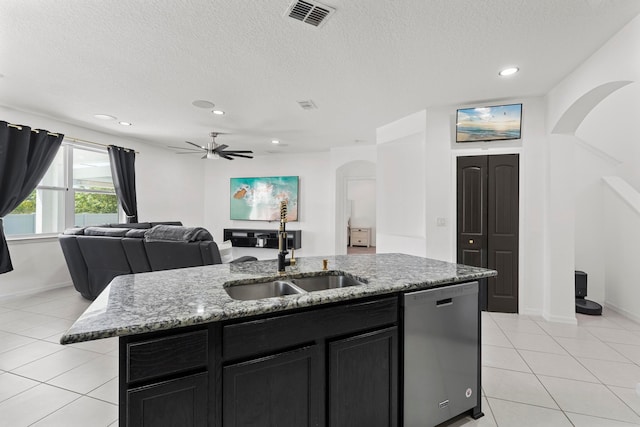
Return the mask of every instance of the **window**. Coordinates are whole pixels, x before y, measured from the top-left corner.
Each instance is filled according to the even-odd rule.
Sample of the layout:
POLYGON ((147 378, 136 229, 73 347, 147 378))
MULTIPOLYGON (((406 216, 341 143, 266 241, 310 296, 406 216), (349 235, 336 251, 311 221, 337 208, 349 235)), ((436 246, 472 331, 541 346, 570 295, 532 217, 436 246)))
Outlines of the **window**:
POLYGON ((60 232, 68 227, 93 225, 118 222, 120 212, 111 174, 109 159, 106 150, 97 150, 64 142, 47 172, 35 190, 10 214, 4 218, 4 231, 7 236, 25 236, 60 232))

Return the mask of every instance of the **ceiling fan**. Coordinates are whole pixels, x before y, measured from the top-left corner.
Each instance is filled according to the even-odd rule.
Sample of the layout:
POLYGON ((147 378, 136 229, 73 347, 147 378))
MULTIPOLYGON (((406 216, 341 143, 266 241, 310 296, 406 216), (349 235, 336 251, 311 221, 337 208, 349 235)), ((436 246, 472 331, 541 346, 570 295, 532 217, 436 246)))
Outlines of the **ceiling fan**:
POLYGON ((210 134, 212 141, 208 142, 206 147, 187 141, 184 142, 198 148, 190 148, 170 146, 168 147, 181 150, 188 150, 176 153, 177 154, 195 154, 204 152, 205 154, 201 159, 212 159, 223 158, 229 160, 234 160, 233 157, 250 158, 254 157, 246 154, 252 154, 253 152, 249 150, 225 150, 229 145, 216 143, 215 138, 223 133, 215 132, 211 132, 210 134))

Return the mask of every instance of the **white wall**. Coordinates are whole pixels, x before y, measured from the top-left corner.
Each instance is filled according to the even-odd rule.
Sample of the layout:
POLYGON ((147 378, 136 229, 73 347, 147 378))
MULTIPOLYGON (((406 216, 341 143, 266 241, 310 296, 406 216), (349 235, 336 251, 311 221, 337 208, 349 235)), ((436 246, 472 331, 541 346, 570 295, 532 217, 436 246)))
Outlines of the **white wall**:
MULTIPOLYGON (((617 177, 606 177, 604 187, 604 210, 605 228, 604 247, 606 291, 606 305, 640 322, 640 286, 636 266, 640 252, 638 248, 638 241, 640 241, 640 194, 621 178, 617 177)), ((589 291, 591 288, 591 277, 589 274, 588 279, 589 291)))
MULTIPOLYGON (((134 140, 117 137, 35 115, 25 113, 4 107, 0 107, 0 118, 6 121, 63 133, 68 136, 105 144, 112 144, 134 149, 139 152, 136 157, 136 180, 139 221, 181 220, 186 225, 194 226, 203 224, 203 163, 196 158, 187 158, 175 155, 170 151, 134 140)), ((0 275, 0 298, 29 293, 71 284, 71 280, 59 245, 56 238, 9 241, 9 245, 14 271, 0 275)))
MULTIPOLYGON (((637 141, 637 111, 640 101, 640 58, 640 16, 632 21, 548 94, 549 116, 548 127, 553 130, 568 109, 582 101, 592 92, 608 85, 615 85, 619 88, 591 105, 583 114, 583 120, 572 127, 564 129, 563 142, 573 147, 557 163, 565 171, 550 183, 551 188, 568 185, 567 179, 573 189, 573 194, 567 196, 564 201, 566 210, 571 210, 574 230, 571 234, 552 235, 556 246, 572 246, 575 269, 585 271, 588 275, 588 298, 602 303, 607 300, 608 279, 605 272, 611 270, 605 242, 610 242, 610 236, 604 231, 612 217, 604 217, 607 206, 601 176, 619 176, 640 191, 640 147, 637 141)), ((562 286, 573 289, 573 278, 570 271, 564 271, 562 286)), ((550 212, 554 217, 559 213, 550 212)), ((569 256, 568 249, 564 255, 569 256)))
POLYGON ((425 224, 426 184, 425 177, 426 111, 423 110, 377 129, 377 174, 376 178, 377 188, 377 253, 397 252, 421 256, 426 256, 426 229, 425 224))
MULTIPOLYGON (((281 176, 299 176, 299 221, 287 223, 287 230, 302 230, 302 248, 294 253, 298 256, 330 255, 334 250, 333 228, 334 218, 332 201, 333 193, 329 152, 320 153, 271 155, 248 160, 239 159, 232 162, 220 159, 206 162, 204 195, 205 215, 204 226, 212 232, 216 241, 223 240, 223 229, 230 228, 276 229, 280 226, 278 222, 252 221, 240 221, 230 220, 230 177, 281 176)), ((251 255, 261 259, 272 259, 277 257, 277 250, 260 248, 233 248, 233 256, 251 255)))

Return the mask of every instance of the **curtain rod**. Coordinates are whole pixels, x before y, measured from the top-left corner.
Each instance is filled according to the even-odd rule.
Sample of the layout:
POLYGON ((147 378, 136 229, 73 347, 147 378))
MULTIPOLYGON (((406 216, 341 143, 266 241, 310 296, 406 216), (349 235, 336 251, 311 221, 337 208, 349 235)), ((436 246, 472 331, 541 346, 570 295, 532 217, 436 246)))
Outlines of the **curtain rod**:
MULTIPOLYGON (((66 140, 70 140, 74 142, 78 142, 90 144, 108 148, 110 145, 99 143, 78 138, 66 136, 63 138, 66 140)), ((23 126, 15 124, 8 124, 8 126, 21 130, 23 129, 23 126)), ((47 134, 53 136, 59 136, 59 134, 50 132, 47 131, 47 134)), ((127 151, 134 151, 136 155, 140 152, 126 148, 122 147, 127 151)), ((39 130, 33 130, 32 128, 32 132, 39 132, 39 130)))
MULTIPOLYGON (((79 142, 84 143, 91 144, 103 147, 107 147, 107 148, 113 144, 105 144, 91 141, 73 137, 65 136, 64 140, 69 140, 73 142, 79 142)), ((123 147, 119 147, 127 151, 133 151, 137 154, 139 154, 139 152, 128 148, 123 147)))
MULTIPOLYGON (((12 127, 21 130, 23 129, 23 126, 14 124, 8 124, 8 127, 12 127)), ((59 134, 47 131, 47 134, 53 136, 59 136, 59 134)), ((39 130, 35 129, 30 130, 33 132, 39 133, 39 130)))

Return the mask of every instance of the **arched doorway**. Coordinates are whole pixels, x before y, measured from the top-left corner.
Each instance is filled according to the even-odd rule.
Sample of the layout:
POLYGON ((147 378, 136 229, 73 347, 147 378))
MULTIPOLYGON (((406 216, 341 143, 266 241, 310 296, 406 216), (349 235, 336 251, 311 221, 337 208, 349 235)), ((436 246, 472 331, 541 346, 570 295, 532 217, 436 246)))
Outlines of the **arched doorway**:
MULTIPOLYGON (((348 254, 349 233, 352 228, 367 230, 369 236, 368 251, 356 249, 352 251, 365 252, 375 252, 376 214, 376 187, 375 183, 376 175, 376 164, 369 161, 360 160, 347 163, 336 169, 336 239, 335 254, 348 254)), ((359 245, 355 248, 366 248, 366 245, 359 245)))

